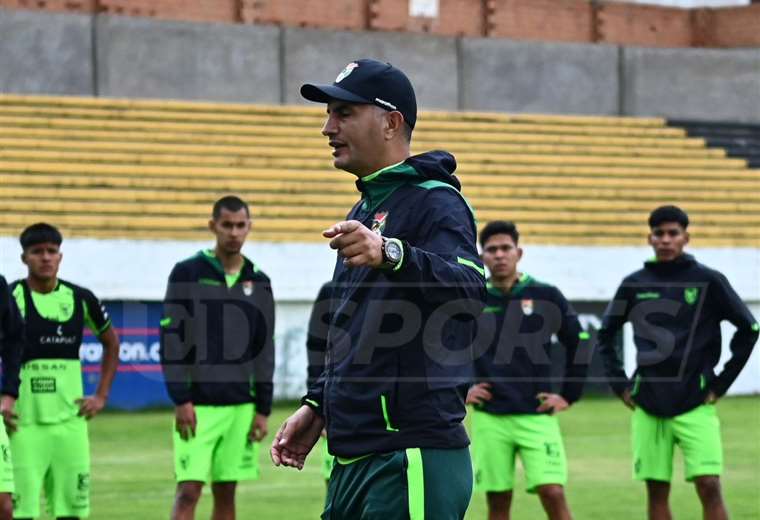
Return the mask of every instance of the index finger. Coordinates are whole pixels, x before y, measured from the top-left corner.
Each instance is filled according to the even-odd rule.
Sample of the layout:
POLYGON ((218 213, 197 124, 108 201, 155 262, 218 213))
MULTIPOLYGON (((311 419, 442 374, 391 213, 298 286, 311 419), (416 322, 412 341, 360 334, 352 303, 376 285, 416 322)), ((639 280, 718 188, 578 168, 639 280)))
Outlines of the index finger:
POLYGON ((362 224, 355 220, 350 220, 348 221, 342 221, 335 224, 331 227, 322 232, 325 238, 333 238, 338 235, 345 233, 349 233, 357 229, 362 224))

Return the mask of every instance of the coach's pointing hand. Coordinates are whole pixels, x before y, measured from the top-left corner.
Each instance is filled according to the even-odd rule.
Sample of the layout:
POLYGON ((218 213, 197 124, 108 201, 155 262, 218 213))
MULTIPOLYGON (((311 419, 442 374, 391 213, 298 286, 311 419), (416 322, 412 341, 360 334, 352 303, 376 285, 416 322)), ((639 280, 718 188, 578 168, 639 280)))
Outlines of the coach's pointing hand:
POLYGON ((355 220, 339 222, 323 232, 323 237, 332 239, 329 247, 337 250, 343 257, 344 264, 349 267, 360 267, 364 266, 375 268, 380 266, 383 262, 382 251, 382 240, 381 236, 372 231, 360 222, 355 220))
POLYGON ((285 421, 274 439, 270 452, 273 463, 277 466, 281 465, 303 469, 306 457, 317 441, 324 426, 324 419, 309 407, 304 405, 285 421))

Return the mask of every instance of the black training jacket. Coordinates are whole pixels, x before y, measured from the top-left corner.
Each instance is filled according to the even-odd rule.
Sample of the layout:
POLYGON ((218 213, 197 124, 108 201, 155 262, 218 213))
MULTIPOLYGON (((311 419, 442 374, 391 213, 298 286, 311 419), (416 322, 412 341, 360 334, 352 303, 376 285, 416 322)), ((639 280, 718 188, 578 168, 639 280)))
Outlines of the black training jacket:
POLYGON ((176 405, 188 402, 205 405, 224 405, 255 402, 257 413, 267 415, 271 412, 274 363, 274 302, 269 278, 246 258, 239 277, 233 287, 227 288, 223 266, 210 251, 202 251, 194 256, 175 265, 169 278, 161 324, 161 360, 168 393, 176 405))
POLYGON ((25 342, 24 327, 23 321, 5 278, 0 275, 0 355, 2 359, 2 394, 18 397, 19 386, 20 382, 19 375, 22 355, 25 342))
POLYGON ((647 261, 644 268, 626 277, 621 284, 606 311, 598 338, 598 344, 612 388, 619 396, 629 387, 635 402, 650 414, 662 417, 671 417, 687 412, 703 403, 709 390, 722 397, 734 381, 749 358, 760 328, 746 306, 732 288, 724 275, 699 263, 689 254, 670 262, 647 261), (637 368, 631 381, 627 378, 620 358, 615 348, 615 338, 625 322, 632 323, 637 354, 637 368), (730 344, 732 355, 719 376, 713 370, 720 359, 722 347, 720 323, 725 319, 737 328, 730 344))
POLYGON ((588 364, 578 354, 578 348, 587 345, 588 334, 582 330, 576 313, 570 304, 556 287, 538 281, 524 273, 507 294, 489 283, 487 304, 478 322, 478 338, 475 351, 476 383, 490 383, 491 400, 475 408, 494 414, 536 414, 540 403, 536 396, 541 392, 554 392, 551 358, 552 336, 556 336, 565 348, 565 363, 559 392, 570 405, 580 399, 588 364))
POLYGON ((472 343, 476 320, 485 300, 485 274, 475 245, 476 229, 473 213, 460 192, 460 183, 453 175, 457 162, 447 152, 432 152, 415 156, 356 182, 363 197, 347 215, 384 236, 404 240, 404 258, 397 270, 345 267, 339 257, 334 272, 330 310, 331 318, 327 340, 325 370, 302 401, 325 416, 329 450, 334 456, 349 457, 415 447, 461 448, 470 444, 463 425, 466 391, 472 379, 472 343))

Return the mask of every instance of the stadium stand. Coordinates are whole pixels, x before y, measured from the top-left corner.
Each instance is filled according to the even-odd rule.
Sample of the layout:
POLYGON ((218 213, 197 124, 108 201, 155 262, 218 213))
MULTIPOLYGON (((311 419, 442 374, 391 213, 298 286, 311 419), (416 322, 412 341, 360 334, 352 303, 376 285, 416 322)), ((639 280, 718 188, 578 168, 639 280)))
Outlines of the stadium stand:
MULTIPOLYGON (((30 223, 46 219, 60 226, 67 236, 145 239, 204 239, 209 204, 222 193, 235 192, 253 203, 254 239, 260 241, 312 242, 320 240, 321 230, 343 217, 358 195, 349 174, 332 169, 326 139, 318 133, 324 116, 322 108, 93 98, 0 95, 0 235, 13 236, 30 223)), ((760 243, 760 195, 757 189, 760 171, 750 169, 746 158, 729 157, 713 137, 690 137, 683 128, 669 127, 664 119, 426 112, 421 116, 413 141, 413 153, 438 147, 456 155, 465 192, 482 222, 498 218, 515 219, 533 243, 559 244, 638 245, 643 239, 642 223, 653 206, 664 203, 681 204, 691 212, 699 246, 757 247, 760 243)), ((733 141, 720 141, 734 154, 733 141)), ((689 127, 694 134, 703 126, 689 127)))
POLYGON ((725 149, 728 156, 746 159, 750 168, 760 168, 760 124, 696 121, 670 120, 668 125, 685 129, 689 136, 704 138, 708 146, 725 149))

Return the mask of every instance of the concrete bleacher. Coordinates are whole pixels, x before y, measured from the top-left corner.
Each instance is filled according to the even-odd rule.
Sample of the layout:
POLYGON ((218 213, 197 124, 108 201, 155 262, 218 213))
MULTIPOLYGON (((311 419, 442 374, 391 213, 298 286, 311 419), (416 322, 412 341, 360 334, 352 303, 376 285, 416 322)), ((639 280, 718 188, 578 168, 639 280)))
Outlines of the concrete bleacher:
MULTIPOLYGON (((324 118, 324 108, 90 98, 0 95, 0 235, 15 236, 27 224, 42 220, 57 224, 69 236, 142 239, 202 239, 208 236, 206 225, 211 202, 223 194, 236 193, 252 203, 255 241, 315 242, 321 240, 321 230, 343 217, 357 197, 352 175, 333 169, 327 141, 319 132, 324 118)), ((668 127, 664 119, 426 112, 422 113, 413 140, 413 153, 440 147, 453 153, 459 162, 458 174, 481 223, 498 218, 517 220, 529 243, 563 244, 640 245, 644 237, 646 216, 654 206, 666 203, 682 204, 693 216, 695 245, 749 247, 760 246, 760 172, 749 169, 745 159, 728 157, 724 149, 706 146, 704 138, 689 137, 684 129, 668 127)))

